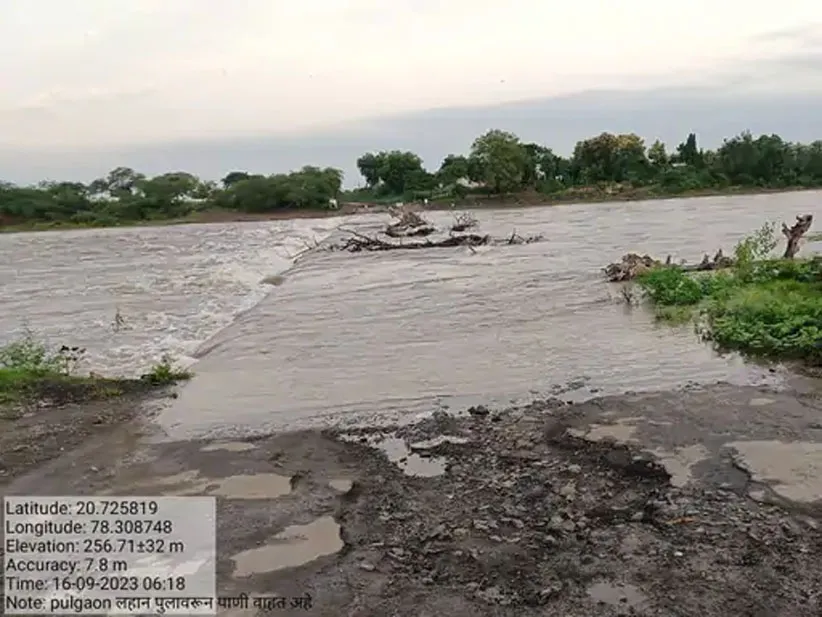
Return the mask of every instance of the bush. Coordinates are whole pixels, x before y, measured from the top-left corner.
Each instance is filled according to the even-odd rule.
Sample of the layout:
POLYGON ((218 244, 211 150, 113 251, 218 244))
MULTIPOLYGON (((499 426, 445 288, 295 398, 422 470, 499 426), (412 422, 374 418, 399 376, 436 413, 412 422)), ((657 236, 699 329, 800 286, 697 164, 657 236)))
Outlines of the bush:
POLYGON ((817 284, 810 284, 792 280, 775 280, 764 283, 737 288, 726 300, 710 304, 706 310, 709 327, 707 338, 714 341, 719 348, 778 358, 798 358, 817 364, 822 362, 822 288, 817 284))
POLYGON ((705 296, 705 290, 702 283, 681 270, 676 268, 656 268, 639 277, 637 281, 640 286, 653 303, 665 306, 684 306, 698 304, 705 296))
POLYGON ((164 354, 159 363, 155 364, 148 372, 141 376, 141 379, 153 385, 168 385, 178 381, 190 379, 192 375, 191 373, 178 367, 174 361, 168 354, 164 354))
POLYGON ((70 375, 85 353, 85 348, 63 346, 55 352, 51 352, 45 344, 36 340, 30 332, 26 332, 24 336, 19 340, 0 348, 0 368, 18 372, 26 372, 41 375, 55 374, 70 375))

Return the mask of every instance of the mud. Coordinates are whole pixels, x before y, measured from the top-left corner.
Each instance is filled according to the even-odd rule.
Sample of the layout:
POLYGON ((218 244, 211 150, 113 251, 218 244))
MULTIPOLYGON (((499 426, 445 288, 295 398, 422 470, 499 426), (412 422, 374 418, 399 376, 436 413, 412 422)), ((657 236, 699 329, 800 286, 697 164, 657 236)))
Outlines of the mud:
MULTIPOLYGON (((218 494, 218 588, 221 594, 312 595, 310 614, 325 616, 600 616, 623 615, 724 617, 728 615, 818 616, 822 610, 822 496, 819 492, 818 449, 822 439, 822 412, 816 391, 786 392, 722 385, 673 392, 630 394, 568 405, 553 400, 508 410, 476 409, 467 414, 438 414, 417 424, 400 428, 293 433, 226 442, 164 442, 135 438, 135 426, 124 426, 13 481, 4 494, 218 494), (413 455, 436 466, 437 474, 416 474, 413 455)), ((307 614, 303 609, 277 609, 276 614, 307 614)))

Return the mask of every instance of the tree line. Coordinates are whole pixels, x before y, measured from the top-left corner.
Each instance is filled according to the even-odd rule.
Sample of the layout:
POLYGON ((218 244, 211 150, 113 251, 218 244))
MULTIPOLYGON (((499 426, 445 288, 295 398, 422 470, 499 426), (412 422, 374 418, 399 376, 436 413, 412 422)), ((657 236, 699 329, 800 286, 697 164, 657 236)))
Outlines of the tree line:
POLYGON ((343 173, 340 169, 306 166, 295 172, 267 175, 233 171, 219 182, 205 181, 187 172, 172 172, 150 177, 126 167, 115 168, 107 176, 87 184, 76 182, 46 182, 24 187, 0 182, 0 225, 32 221, 101 225, 185 217, 194 211, 217 208, 252 213, 335 207, 338 202, 407 199, 460 199, 472 194, 496 195, 532 191, 558 197, 592 188, 645 190, 648 195, 675 195, 691 191, 742 188, 809 188, 822 186, 822 139, 809 144, 787 142, 777 135, 752 136, 748 131, 726 140, 715 150, 701 149, 693 132, 670 153, 659 140, 648 147, 639 135, 604 133, 577 143, 570 157, 562 157, 541 144, 524 142, 511 132, 491 130, 476 139, 467 154, 449 154, 435 171, 428 171, 417 153, 396 150, 365 153, 356 162, 366 187, 342 192, 343 173))

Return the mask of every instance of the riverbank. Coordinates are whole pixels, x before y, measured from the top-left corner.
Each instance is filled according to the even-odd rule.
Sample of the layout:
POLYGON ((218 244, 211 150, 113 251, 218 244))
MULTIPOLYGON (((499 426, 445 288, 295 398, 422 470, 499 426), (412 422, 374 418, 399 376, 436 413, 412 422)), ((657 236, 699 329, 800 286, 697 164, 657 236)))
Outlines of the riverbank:
POLYGON ((816 557, 822 548, 822 404, 818 387, 802 384, 792 391, 719 385, 668 392, 620 395, 572 405, 550 399, 524 407, 496 410, 476 407, 459 414, 442 414, 403 428, 307 431, 225 441, 158 442, 150 426, 128 422, 99 433, 75 449, 65 448, 48 464, 19 472, 3 481, 3 494, 156 495, 214 495, 218 497, 218 589, 220 594, 311 595, 313 615, 335 617, 340 614, 490 616, 563 615, 584 617, 628 614, 720 617, 756 613, 815 617, 822 608, 822 566, 816 557))
MULTIPOLYGON (((598 189, 594 187, 573 188, 561 194, 544 194, 534 191, 503 195, 470 195, 463 199, 443 199, 430 201, 425 210, 447 210, 458 208, 462 210, 537 207, 659 200, 669 200, 717 196, 722 197, 820 191, 820 188, 790 187, 778 189, 735 187, 723 189, 703 189, 673 194, 660 193, 653 187, 610 189, 598 189)), ((125 221, 116 225, 97 225, 64 221, 17 223, 0 226, 0 233, 17 233, 119 227, 144 227, 245 222, 257 222, 298 219, 325 218, 383 211, 398 200, 390 200, 346 202, 340 199, 340 209, 295 209, 261 213, 247 213, 217 208, 195 212, 185 217, 179 218, 133 221, 125 221)))
POLYGON ((28 336, 0 349, 0 484, 26 470, 40 465, 66 451, 79 446, 102 431, 133 419, 143 401, 153 397, 168 395, 166 387, 190 378, 192 374, 177 369, 170 360, 163 360, 140 377, 133 379, 77 374, 74 369, 85 351, 76 347, 64 347, 53 353, 32 337, 28 336))

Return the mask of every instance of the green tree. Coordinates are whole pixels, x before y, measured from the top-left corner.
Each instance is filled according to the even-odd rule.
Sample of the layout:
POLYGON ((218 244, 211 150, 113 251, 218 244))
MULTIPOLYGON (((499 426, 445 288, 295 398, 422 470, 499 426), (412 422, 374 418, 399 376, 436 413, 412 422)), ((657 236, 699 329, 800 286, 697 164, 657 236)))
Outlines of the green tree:
POLYGON ((145 179, 145 176, 128 167, 118 167, 110 171, 106 177, 93 181, 89 187, 92 194, 106 194, 111 197, 117 199, 125 199, 135 196, 139 183, 145 179))
POLYGON ((232 171, 227 174, 221 181, 224 188, 228 188, 234 184, 240 181, 249 179, 251 177, 249 173, 242 171, 232 171))
POLYGON ((472 145, 469 159, 476 164, 483 180, 495 193, 515 191, 523 186, 529 159, 527 151, 517 136, 509 132, 494 129, 477 138, 472 145))
POLYGON ((365 180, 368 187, 372 188, 376 187, 380 180, 380 175, 379 171, 381 164, 382 153, 366 153, 359 158, 356 162, 358 169, 365 180))
POLYGON ((603 133, 597 136, 577 143, 574 152, 572 162, 577 180, 582 183, 595 182, 622 182, 627 180, 640 181, 648 177, 650 165, 646 155, 644 141, 636 134, 620 134, 603 133))
POLYGON ((436 174, 438 182, 443 185, 450 185, 456 183, 458 180, 469 177, 469 161, 467 157, 462 155, 455 155, 451 154, 446 156, 436 174))
POLYGON ((190 173, 182 172, 170 172, 147 179, 142 179, 136 184, 141 194, 139 209, 144 216, 150 213, 158 213, 168 216, 177 216, 185 214, 190 210, 191 201, 200 183, 199 179, 190 173))
POLYGON ((685 142, 681 143, 677 146, 677 153, 676 160, 689 166, 698 167, 702 165, 702 154, 697 145, 697 137, 695 133, 690 133, 685 142))
POLYGON ((650 163, 657 173, 662 170, 666 169, 669 165, 670 159, 667 153, 665 145, 660 140, 656 140, 648 149, 648 158, 650 163))

